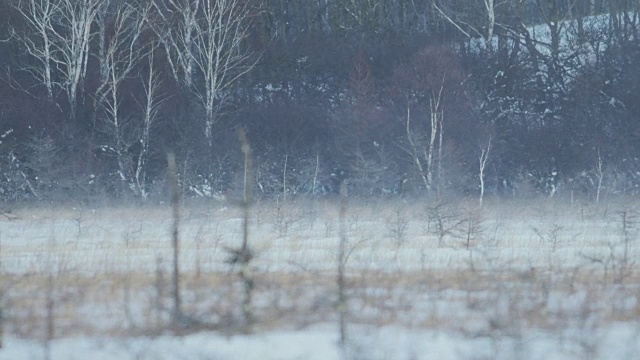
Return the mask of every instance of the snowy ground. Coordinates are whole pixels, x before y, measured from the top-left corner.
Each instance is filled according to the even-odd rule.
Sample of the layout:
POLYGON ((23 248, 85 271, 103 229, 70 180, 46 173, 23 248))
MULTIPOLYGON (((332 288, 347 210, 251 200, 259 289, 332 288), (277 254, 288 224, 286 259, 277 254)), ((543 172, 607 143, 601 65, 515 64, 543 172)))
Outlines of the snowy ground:
MULTIPOLYGON (((459 334, 435 331, 411 330, 391 326, 354 331, 354 339, 347 345, 346 356, 339 346, 335 330, 328 325, 299 331, 272 331, 251 336, 239 335, 227 338, 214 333, 203 332, 182 337, 166 336, 151 338, 146 337, 124 338, 94 338, 81 337, 56 340, 51 343, 51 359, 146 359, 152 360, 175 359, 220 359, 243 360, 300 359, 310 360, 367 359, 434 359, 443 360, 466 359, 533 359, 556 360, 579 359, 636 359, 640 350, 637 327, 615 324, 606 329, 587 334, 575 334, 576 338, 572 340, 570 334, 549 334, 531 330, 519 337, 475 338, 464 337, 459 334), (584 347, 592 346, 583 342, 595 341, 597 345, 590 356, 585 353, 584 347)), ((19 360, 45 358, 45 349, 31 341, 19 340, 10 338, 6 343, 7 347, 0 354, 0 359, 19 360)))
POLYGON ((521 204, 501 202, 478 209, 474 201, 406 203, 389 201, 351 203, 344 221, 348 238, 348 342, 343 350, 338 344, 335 285, 339 224, 337 205, 330 201, 302 201, 281 206, 262 204, 253 208, 250 237, 257 256, 253 266, 256 284, 254 302, 257 324, 252 335, 239 335, 236 325, 240 316, 241 287, 235 270, 226 263, 227 248, 237 246, 242 236, 240 210, 230 205, 192 205, 182 208, 181 245, 182 292, 185 312, 198 325, 178 336, 167 331, 171 304, 169 284, 171 259, 170 214, 168 207, 56 208, 21 209, 9 218, 0 216, 1 259, 5 339, 0 359, 128 359, 526 359, 629 359, 640 352, 640 275, 638 271, 640 212, 633 203, 589 204, 562 204, 545 200, 521 204), (47 331, 47 319, 52 319, 53 331, 47 331), (55 340, 46 341, 52 332, 55 340))

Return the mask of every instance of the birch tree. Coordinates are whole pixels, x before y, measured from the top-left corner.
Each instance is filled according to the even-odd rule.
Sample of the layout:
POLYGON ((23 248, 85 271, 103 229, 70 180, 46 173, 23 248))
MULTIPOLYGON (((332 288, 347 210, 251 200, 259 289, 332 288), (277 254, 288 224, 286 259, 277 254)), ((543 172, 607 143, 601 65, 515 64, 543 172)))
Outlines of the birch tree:
POLYGON ((255 63, 250 61, 250 54, 245 53, 242 42, 248 37, 250 10, 246 2, 238 0, 155 0, 154 7, 158 20, 153 25, 166 56, 169 67, 175 80, 186 89, 194 94, 205 110, 204 129, 205 135, 211 145, 213 128, 217 109, 228 95, 226 91, 243 75, 249 71, 255 63))
POLYGON ((150 23, 156 34, 165 53, 168 64, 174 79, 182 86, 188 89, 192 88, 193 78, 195 53, 194 40, 196 38, 197 26, 197 19, 200 9, 201 0, 153 0, 152 4, 155 17, 150 23))
POLYGON ((420 154, 419 146, 417 145, 418 141, 412 131, 411 124, 410 126, 411 118, 410 105, 407 106, 406 124, 407 138, 409 142, 410 146, 409 150, 417 169, 420 176, 426 189, 429 190, 431 186, 430 178, 426 175, 427 173, 423 164, 423 160, 420 154))
POLYGON ((407 108, 406 129, 407 133, 407 138, 411 147, 410 151, 425 186, 428 191, 432 191, 434 180, 434 172, 441 176, 443 150, 442 147, 443 142, 444 120, 444 111, 443 107, 444 93, 444 78, 442 84, 437 88, 431 89, 428 95, 429 99, 429 132, 426 141, 422 141, 416 138, 410 125, 410 114, 409 105, 407 108), (433 164, 437 162, 437 172, 433 164))
POLYGON ((52 0, 59 1, 59 17, 56 25, 60 27, 53 28, 55 53, 54 61, 61 74, 61 83, 68 98, 70 115, 72 119, 76 119, 79 88, 86 77, 89 54, 90 43, 93 34, 92 27, 101 0, 52 0))
POLYGON ((433 190, 437 179, 439 184, 443 184, 443 171, 445 120, 448 111, 453 105, 453 94, 459 94, 463 78, 455 55, 445 48, 426 48, 418 53, 410 65, 401 67, 395 74, 396 87, 400 88, 402 93, 402 101, 406 101, 406 133, 409 146, 407 150, 428 193, 433 190), (416 121, 412 118, 420 115, 427 117, 426 121, 416 121), (417 108, 415 115, 409 110, 413 107, 417 108))
POLYGON ((222 104, 228 95, 227 91, 239 78, 250 70, 255 63, 250 62, 250 55, 244 51, 242 42, 248 35, 249 18, 250 14, 247 5, 239 0, 203 0, 201 9, 202 15, 198 20, 195 43, 194 63, 202 77, 203 89, 195 88, 195 94, 203 105, 206 113, 205 126, 205 135, 211 145, 213 126, 215 122, 216 107, 222 104))
POLYGON ((22 44, 34 62, 34 64, 25 68, 37 80, 43 84, 46 90, 48 99, 53 101, 54 93, 54 81, 52 71, 52 67, 55 63, 54 59, 55 53, 53 41, 55 37, 53 25, 54 21, 53 17, 57 14, 59 10, 55 0, 27 0, 18 2, 15 8, 26 26, 24 32, 17 32, 13 30, 17 38, 22 44))
POLYGON ((117 172, 119 179, 123 182, 129 182, 131 177, 127 151, 132 142, 138 141, 127 137, 127 130, 124 123, 126 118, 123 114, 122 103, 123 99, 122 84, 126 80, 145 53, 145 48, 140 40, 147 14, 145 9, 139 11, 126 2, 118 2, 113 13, 109 15, 113 17, 112 29, 108 35, 108 40, 104 47, 104 57, 101 70, 105 76, 96 93, 98 105, 102 111, 107 134, 113 145, 103 145, 102 150, 107 153, 112 154, 116 157, 118 168, 117 172))
POLYGON ((34 65, 26 68, 39 81, 45 86, 49 98, 54 99, 55 89, 59 88, 63 90, 67 97, 71 119, 76 118, 79 89, 86 76, 88 63, 90 42, 93 34, 92 28, 101 0, 19 0, 15 8, 25 24, 25 32, 21 33, 18 37, 30 56, 35 60, 34 65))
POLYGON ((145 200, 149 194, 146 187, 147 171, 147 163, 149 155, 149 148, 151 137, 151 130, 158 118, 161 107, 167 98, 160 93, 161 81, 160 74, 155 70, 153 51, 149 56, 148 73, 143 83, 144 91, 144 111, 142 127, 142 134, 140 139, 141 149, 137 159, 134 176, 137 193, 145 200))

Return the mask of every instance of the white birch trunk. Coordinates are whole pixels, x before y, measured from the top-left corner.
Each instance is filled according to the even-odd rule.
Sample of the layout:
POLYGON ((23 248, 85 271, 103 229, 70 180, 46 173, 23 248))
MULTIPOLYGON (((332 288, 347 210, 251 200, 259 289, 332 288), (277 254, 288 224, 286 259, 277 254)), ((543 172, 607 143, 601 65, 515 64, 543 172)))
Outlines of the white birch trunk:
POLYGON ((485 191, 485 170, 488 163, 491 149, 492 138, 490 135, 486 147, 481 149, 481 153, 479 159, 479 169, 480 191, 479 203, 482 207, 485 191))
POLYGON ((429 180, 425 172, 417 147, 413 138, 413 135, 411 131, 410 122, 410 108, 407 104, 407 112, 406 125, 407 137, 411 147, 411 155, 423 181, 424 186, 428 190, 430 186, 429 180))

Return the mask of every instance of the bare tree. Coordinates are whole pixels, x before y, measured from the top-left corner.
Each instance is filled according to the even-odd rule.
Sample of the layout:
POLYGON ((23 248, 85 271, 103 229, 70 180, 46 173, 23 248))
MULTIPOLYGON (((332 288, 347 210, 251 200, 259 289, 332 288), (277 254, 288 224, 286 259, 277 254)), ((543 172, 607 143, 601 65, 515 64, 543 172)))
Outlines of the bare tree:
POLYGON ((169 67, 175 80, 180 84, 186 88, 191 88, 193 82, 194 60, 195 54, 194 40, 196 36, 197 26, 197 17, 200 7, 201 1, 197 0, 154 0, 152 3, 157 20, 150 23, 157 35, 161 45, 165 52, 169 67))
POLYGON ((211 143, 212 130, 215 120, 215 111, 217 106, 223 104, 226 96, 225 91, 252 68, 255 63, 249 62, 250 55, 244 51, 242 42, 248 36, 250 12, 247 3, 239 0, 203 0, 201 10, 202 16, 196 20, 196 35, 194 39, 195 50, 193 58, 194 64, 203 77, 204 91, 196 89, 195 94, 203 105, 206 113, 205 126, 205 135, 211 143))
POLYGON ((144 87, 144 112, 141 137, 139 140, 141 145, 141 149, 138 157, 134 176, 137 192, 143 199, 147 199, 148 193, 146 187, 146 183, 147 169, 146 165, 149 154, 150 135, 152 127, 155 123, 159 115, 159 111, 166 99, 160 92, 161 80, 155 68, 153 52, 149 54, 148 74, 143 85, 144 87))
POLYGON ((443 154, 442 147, 444 126, 443 128, 444 116, 443 102, 444 92, 444 78, 439 87, 430 89, 429 94, 429 121, 430 129, 428 139, 424 142, 420 142, 413 133, 410 124, 410 120, 411 116, 409 106, 407 109, 406 130, 409 143, 411 147, 410 151, 425 186, 428 191, 433 190, 434 176, 434 163, 437 159, 438 169, 437 174, 441 175, 442 158, 443 154))
POLYGON ((153 4, 159 21, 152 24, 165 51, 168 63, 174 77, 184 88, 193 92, 205 109, 206 117, 204 121, 205 136, 211 143, 216 110, 224 101, 226 96, 225 91, 252 68, 255 62, 250 62, 250 54, 246 53, 242 43, 248 35, 250 14, 249 3, 238 0, 156 0, 153 4), (195 75, 202 76, 194 80, 195 75))
POLYGON ((72 119, 76 118, 78 92, 87 72, 90 42, 93 35, 92 26, 97 15, 101 0, 30 0, 17 2, 16 9, 26 24, 26 32, 17 37, 26 48, 28 53, 36 60, 36 65, 26 69, 42 82, 50 99, 54 99, 54 88, 61 88, 66 93, 69 105, 69 111, 72 119))
POLYGON ((427 47, 416 54, 415 58, 410 63, 401 66, 395 71, 392 91, 396 92, 399 96, 396 101, 407 107, 405 127, 409 146, 405 150, 411 157, 411 162, 415 164, 418 172, 427 191, 439 194, 445 181, 443 172, 445 153, 444 143, 445 139, 445 131, 448 115, 458 111, 454 99, 458 95, 464 96, 463 90, 464 78, 457 57, 448 49, 440 47, 427 47))
POLYGON ((54 0, 59 1, 58 6, 60 10, 59 19, 53 30, 55 51, 54 61, 61 74, 61 84, 65 90, 68 99, 71 118, 75 120, 77 109, 77 100, 79 88, 86 76, 90 42, 93 34, 91 29, 101 0, 54 0), (57 30, 58 26, 62 30, 57 30))
POLYGON ((104 59, 101 59, 101 83, 96 92, 96 103, 103 111, 108 136, 113 140, 113 145, 103 145, 102 150, 115 156, 117 161, 119 178, 124 183, 130 182, 132 176, 127 151, 132 142, 140 141, 126 136, 132 132, 124 126, 127 119, 123 114, 122 107, 123 94, 122 85, 145 54, 146 49, 141 42, 140 38, 143 31, 148 9, 137 9, 126 2, 118 2, 115 7, 113 13, 105 15, 101 20, 106 21, 106 17, 110 15, 113 17, 112 28, 108 35, 107 42, 104 46, 104 59))
POLYGON ((53 17, 57 14, 58 10, 57 4, 52 0, 29 0, 18 2, 15 8, 25 22, 26 26, 26 33, 16 32, 16 38, 24 45, 27 52, 34 60, 36 64, 26 68, 33 76, 45 86, 49 100, 53 100, 54 88, 54 82, 52 72, 52 67, 55 63, 54 59, 55 51, 53 42, 55 37, 53 27, 53 17))

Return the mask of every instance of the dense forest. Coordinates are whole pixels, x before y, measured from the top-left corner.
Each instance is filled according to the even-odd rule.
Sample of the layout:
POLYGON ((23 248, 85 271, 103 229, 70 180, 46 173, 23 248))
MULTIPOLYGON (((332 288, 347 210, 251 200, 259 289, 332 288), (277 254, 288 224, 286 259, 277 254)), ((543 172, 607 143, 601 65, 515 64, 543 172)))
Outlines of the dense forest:
POLYGON ((265 198, 291 198, 304 195, 319 196, 337 192, 341 181, 347 180, 353 196, 493 196, 523 198, 536 195, 578 197, 595 201, 618 194, 635 195, 640 189, 640 0, 39 0, 5 0, 0 3, 0 197, 6 204, 25 201, 88 202, 105 198, 150 200, 166 198, 167 152, 175 152, 181 189, 189 197, 218 197, 238 191, 244 171, 238 129, 244 129, 251 144, 256 195, 265 198))

